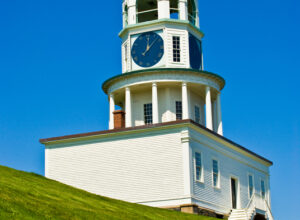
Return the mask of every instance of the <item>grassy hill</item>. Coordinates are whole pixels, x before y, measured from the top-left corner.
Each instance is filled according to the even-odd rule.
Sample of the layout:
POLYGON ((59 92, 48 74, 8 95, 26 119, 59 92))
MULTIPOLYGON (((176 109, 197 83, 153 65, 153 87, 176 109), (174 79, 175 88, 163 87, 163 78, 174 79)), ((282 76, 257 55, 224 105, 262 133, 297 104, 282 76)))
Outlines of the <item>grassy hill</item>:
POLYGON ((32 173, 28 173, 0 166, 0 219, 37 219, 41 220, 44 219, 107 219, 111 220, 118 219, 124 219, 128 220, 135 219, 139 220, 144 219, 166 219, 179 220, 183 219, 190 220, 214 220, 214 218, 186 214, 178 212, 134 204, 99 196, 53 181, 32 173))

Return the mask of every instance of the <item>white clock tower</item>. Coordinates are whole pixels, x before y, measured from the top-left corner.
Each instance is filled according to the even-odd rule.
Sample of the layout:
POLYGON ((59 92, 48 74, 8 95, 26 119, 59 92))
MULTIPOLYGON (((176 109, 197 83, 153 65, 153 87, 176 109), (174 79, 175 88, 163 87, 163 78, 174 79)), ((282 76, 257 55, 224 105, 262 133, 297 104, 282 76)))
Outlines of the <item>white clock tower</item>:
POLYGON ((125 112, 125 126, 130 127, 148 124, 154 124, 186 119, 191 119, 223 136, 220 100, 220 93, 225 83, 223 78, 215 74, 203 70, 202 40, 203 34, 200 30, 197 1, 191 0, 123 0, 123 29, 119 35, 122 39, 122 74, 106 81, 103 85, 103 90, 110 96, 110 119, 109 128, 114 130, 114 120, 113 118, 116 104, 125 112))
POLYGON ((221 218, 229 216, 229 220, 272 220, 270 196, 270 177, 269 168, 273 163, 269 160, 224 137, 222 125, 220 94, 226 82, 221 76, 204 70, 203 66, 202 43, 203 34, 200 30, 199 21, 198 5, 196 0, 123 0, 123 28, 119 35, 122 40, 122 73, 105 81, 102 86, 103 90, 109 97, 109 130, 49 138, 39 140, 45 145, 45 176, 93 193, 121 200, 152 206, 177 210, 196 214, 207 215, 221 218))

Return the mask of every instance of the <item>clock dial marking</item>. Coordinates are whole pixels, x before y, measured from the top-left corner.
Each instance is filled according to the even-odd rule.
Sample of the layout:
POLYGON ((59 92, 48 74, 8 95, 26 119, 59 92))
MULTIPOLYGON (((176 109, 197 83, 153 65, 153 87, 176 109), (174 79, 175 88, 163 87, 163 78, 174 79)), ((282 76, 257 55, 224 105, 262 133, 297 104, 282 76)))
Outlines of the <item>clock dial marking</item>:
POLYGON ((142 67, 149 67, 153 66, 159 62, 162 58, 164 54, 164 43, 162 37, 158 34, 154 32, 148 32, 143 34, 142 34, 134 41, 131 52, 133 59, 134 62, 138 65, 142 67))

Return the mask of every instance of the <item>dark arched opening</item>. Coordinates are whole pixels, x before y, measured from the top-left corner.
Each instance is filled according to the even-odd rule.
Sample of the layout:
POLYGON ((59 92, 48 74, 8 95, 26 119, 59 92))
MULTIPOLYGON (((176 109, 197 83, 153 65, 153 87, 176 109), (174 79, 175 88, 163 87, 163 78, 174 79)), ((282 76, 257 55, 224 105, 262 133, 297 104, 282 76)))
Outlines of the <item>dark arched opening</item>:
POLYGON ((179 4, 178 0, 170 0, 170 18, 173 19, 179 19, 179 4))
POLYGON ((158 7, 157 0, 137 0, 137 22, 139 23, 154 20, 158 19, 158 7))
POLYGON ((256 214, 254 218, 254 220, 266 220, 265 216, 260 214, 256 214))
POLYGON ((196 6, 194 0, 188 0, 188 19, 191 23, 195 25, 196 23, 196 6))

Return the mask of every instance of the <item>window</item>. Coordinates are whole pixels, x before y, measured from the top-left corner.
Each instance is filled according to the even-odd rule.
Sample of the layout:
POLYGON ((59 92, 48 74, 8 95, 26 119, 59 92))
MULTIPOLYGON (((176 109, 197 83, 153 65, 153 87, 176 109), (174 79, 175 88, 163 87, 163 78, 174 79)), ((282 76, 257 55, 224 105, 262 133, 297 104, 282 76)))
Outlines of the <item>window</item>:
POLYGON ((154 20, 158 19, 158 5, 157 0, 150 0, 144 1, 141 0, 137 1, 137 22, 139 23, 154 20))
POLYGON ((182 102, 180 101, 176 101, 176 120, 182 120, 182 102))
POLYGON ((180 62, 180 37, 178 36, 173 36, 173 62, 180 62))
POLYGON ((152 103, 148 103, 150 104, 144 104, 144 120, 145 124, 152 124, 152 103))
POLYGON ((188 0, 188 18, 191 23, 195 25, 196 23, 196 8, 194 0, 188 0))
POLYGON ((127 26, 128 24, 128 7, 126 4, 124 7, 123 17, 124 21, 124 26, 127 26))
POLYGON ((195 122, 199 124, 200 124, 200 108, 197 106, 195 106, 195 122))
POLYGON ((266 193, 265 188, 265 184, 264 180, 261 180, 261 195, 263 199, 265 199, 265 195, 266 193))
POLYGON ((170 0, 170 18, 173 19, 179 19, 179 5, 178 0, 170 0))
POLYGON ((202 181, 202 165, 201 154, 199 152, 195 152, 195 169, 196 177, 196 181, 202 181))
POLYGON ((248 181, 249 187, 249 197, 251 198, 253 194, 254 188, 253 180, 253 176, 251 175, 248 176, 249 180, 248 178, 249 183, 248 181))
POLYGON ((219 173, 218 162, 217 160, 213 160, 213 185, 214 187, 218 187, 219 185, 219 173))

